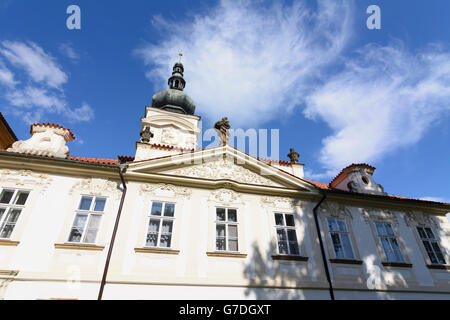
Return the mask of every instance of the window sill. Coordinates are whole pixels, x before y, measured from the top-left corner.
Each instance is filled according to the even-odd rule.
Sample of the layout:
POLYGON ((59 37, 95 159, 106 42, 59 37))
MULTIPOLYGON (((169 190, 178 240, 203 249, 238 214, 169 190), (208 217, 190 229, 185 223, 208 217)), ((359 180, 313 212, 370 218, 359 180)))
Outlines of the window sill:
POLYGON ((344 264, 361 265, 363 264, 363 261, 355 259, 342 259, 337 258, 333 259, 330 259, 330 262, 333 263, 344 264))
POLYGON ((135 252, 138 253, 148 253, 165 254, 178 255, 180 251, 178 250, 169 249, 157 248, 143 247, 145 248, 135 248, 135 252))
POLYGON ((97 251, 101 251, 106 247, 102 246, 93 245, 83 244, 76 244, 66 243, 64 244, 56 244, 54 245, 56 249, 78 250, 84 250, 97 251))
POLYGON ((247 254, 236 253, 232 252, 220 252, 214 251, 216 252, 206 252, 207 256, 218 257, 223 257, 240 258, 246 258, 247 256, 247 254))
POLYGON ((0 246, 18 246, 20 242, 16 241, 14 241, 3 239, 5 240, 0 240, 0 246))
POLYGON ((430 264, 432 265, 427 265, 428 268, 431 269, 448 270, 450 270, 450 265, 444 265, 430 264))
POLYGON ((309 258, 304 256, 294 255, 272 255, 272 259, 275 260, 292 261, 308 261, 309 258))
POLYGON ((382 262, 383 267, 384 266, 391 267, 399 267, 408 268, 412 268, 412 264, 408 263, 400 262, 382 262))

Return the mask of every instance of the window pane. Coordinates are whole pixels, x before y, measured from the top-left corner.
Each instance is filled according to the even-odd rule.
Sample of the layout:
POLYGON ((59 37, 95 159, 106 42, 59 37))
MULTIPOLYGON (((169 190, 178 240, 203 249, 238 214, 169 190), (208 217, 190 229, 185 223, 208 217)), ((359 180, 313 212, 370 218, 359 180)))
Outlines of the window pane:
POLYGON ((297 241, 296 232, 295 230, 287 230, 288 235, 288 239, 289 241, 293 241, 295 242, 297 241))
POLYGON ((90 210, 91 205, 93 198, 91 197, 85 197, 83 196, 80 203, 79 210, 90 210))
POLYGON ((85 235, 83 242, 86 243, 95 243, 96 235, 98 230, 96 229, 88 229, 85 235))
POLYGON ((5 214, 6 209, 7 208, 0 208, 0 220, 1 222, 4 212, 5 214))
POLYGON ((216 250, 224 251, 226 250, 225 243, 225 239, 217 239, 216 242, 216 250))
POLYGON ((403 261, 403 257, 401 253, 401 251, 396 238, 389 238, 390 240, 391 245, 393 249, 395 257, 395 261, 403 261))
POLYGON ((156 234, 151 233, 147 234, 147 237, 146 246, 150 246, 155 247, 157 246, 157 239, 158 235, 156 234))
POLYGON ((337 224, 335 219, 330 218, 326 219, 328 220, 328 225, 329 231, 338 231, 338 229, 337 224))
POLYGON ((294 255, 298 255, 299 253, 298 243, 296 242, 289 242, 289 246, 290 254, 294 255))
POLYGON ((217 208, 216 211, 216 217, 217 221, 224 221, 226 220, 225 215, 225 209, 223 208, 217 208))
POLYGON ((98 229, 100 222, 101 216, 99 215, 91 215, 90 218, 88 225, 88 228, 91 229, 98 229))
POLYGON ((285 215, 286 222, 286 226, 293 226, 291 227, 295 226, 294 220, 294 216, 292 215, 285 215))
POLYGON ((344 251, 345 257, 345 258, 349 259, 353 259, 354 257, 350 241, 348 234, 341 234, 341 239, 344 251))
POLYGON ((160 216, 161 216, 162 210, 162 203, 158 202, 153 202, 152 206, 151 215, 160 216))
POLYGON ((156 233, 156 235, 159 231, 160 220, 158 219, 150 219, 149 224, 148 232, 151 233, 156 233))
POLYGON ((83 230, 82 228, 72 228, 69 238, 69 242, 80 242, 83 230))
POLYGON ((166 203, 165 205, 164 212, 164 216, 168 217, 172 217, 174 216, 174 212, 175 204, 166 203))
POLYGON ((429 239, 435 239, 434 235, 430 228, 425 228, 427 234, 429 239))
POLYGON ((390 246, 389 242, 387 238, 381 238, 381 243, 386 255, 387 261, 395 261, 395 257, 390 246))
POLYGON ((6 239, 10 238, 11 235, 14 227, 14 225, 13 225, 8 224, 4 225, 2 232, 0 236, 2 238, 6 239))
POLYGON ((222 225, 220 224, 216 226, 216 236, 219 237, 223 237, 227 236, 225 234, 225 225, 222 225))
POLYGON ((340 239, 339 234, 336 233, 332 233, 331 236, 335 253, 337 259, 338 258, 344 258, 344 252, 341 243, 340 239))
POLYGON ((347 232, 347 230, 345 222, 342 220, 337 220, 339 231, 343 232, 347 232))
POLYGON ((101 212, 103 212, 105 207, 106 201, 106 199, 104 198, 96 198, 95 204, 94 211, 101 212))
POLYGON ((385 225, 385 230, 386 228, 387 235, 392 236, 394 235, 394 232, 391 225, 387 223, 383 225, 385 225))
POLYGON ((428 238, 427 237, 427 236, 423 228, 419 227, 417 227, 417 229, 421 238, 424 239, 428 238))
POLYGON ((74 223, 73 227, 79 227, 84 228, 85 225, 87 220, 88 215, 83 214, 77 214, 74 223))
POLYGON ((162 233, 166 234, 170 234, 172 233, 173 221, 168 220, 164 220, 166 221, 163 221, 162 228, 162 233))
POLYGON ((283 215, 281 214, 275 214, 275 221, 277 226, 284 226, 283 215))
POLYGON ((437 258, 434 253, 430 244, 429 241, 423 241, 424 246, 427 253, 430 259, 430 260, 433 264, 437 264, 438 262, 437 258))
POLYGON ((14 224, 16 223, 18 219, 21 212, 21 209, 13 209, 15 210, 10 210, 9 215, 8 213, 8 218, 6 219, 7 223, 14 224))
POLYGON ((231 251, 238 251, 238 244, 237 240, 229 240, 228 243, 228 250, 231 251))
POLYGON ((237 213, 235 209, 229 209, 228 212, 228 221, 231 222, 237 222, 237 213))
POLYGON ((431 244, 438 259, 440 264, 445 264, 445 260, 438 244, 436 243, 438 242, 432 242, 431 244))
POLYGON ((384 230, 384 225, 381 223, 375 223, 376 228, 378 235, 386 235, 385 228, 384 230))
POLYGON ((237 238, 237 226, 233 226, 231 225, 229 226, 228 227, 228 236, 231 238, 237 238))
POLYGON ((14 192, 15 191, 9 190, 3 190, 3 191, 0 198, 0 203, 9 204, 13 196, 14 192))
POLYGON ((281 254, 289 254, 288 250, 288 246, 287 241, 278 241, 278 246, 280 255, 281 254))
POLYGON ((171 245, 171 235, 161 235, 160 243, 160 247, 169 248, 171 245))
POLYGON ((29 194, 28 192, 20 192, 17 197, 16 200, 16 204, 19 205, 23 205, 25 204, 29 194))
POLYGON ((277 238, 279 241, 283 241, 287 240, 287 237, 284 229, 278 229, 277 232, 277 238))

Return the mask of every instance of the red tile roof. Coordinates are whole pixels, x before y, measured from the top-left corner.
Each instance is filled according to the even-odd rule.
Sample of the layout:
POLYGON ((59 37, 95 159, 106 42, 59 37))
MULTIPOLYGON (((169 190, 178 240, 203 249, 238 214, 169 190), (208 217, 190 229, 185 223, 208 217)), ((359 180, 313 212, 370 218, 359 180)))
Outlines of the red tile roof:
POLYGON ((329 186, 331 187, 334 183, 337 179, 338 180, 341 175, 350 168, 353 167, 360 166, 367 167, 365 168, 372 170, 373 172, 376 168, 367 164, 363 163, 359 164, 356 164, 352 163, 352 164, 348 166, 343 169, 330 181, 329 186))
POLYGON ((60 125, 53 123, 49 123, 49 122, 47 123, 35 123, 30 126, 30 134, 32 134, 32 130, 33 126, 46 126, 51 127, 58 128, 66 130, 68 130, 71 138, 73 140, 75 140, 75 137, 72 131, 71 130, 60 125))
POLYGON ((107 159, 95 158, 77 157, 69 157, 66 159, 71 160, 90 163, 104 164, 113 165, 118 163, 118 160, 116 159, 107 159))

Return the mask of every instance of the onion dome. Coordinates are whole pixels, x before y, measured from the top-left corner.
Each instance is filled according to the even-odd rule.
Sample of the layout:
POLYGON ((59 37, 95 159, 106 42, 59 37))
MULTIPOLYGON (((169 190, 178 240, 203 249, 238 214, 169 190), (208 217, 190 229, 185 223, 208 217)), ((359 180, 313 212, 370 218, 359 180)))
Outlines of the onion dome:
POLYGON ((169 88, 154 95, 152 101, 152 107, 176 113, 186 114, 193 115, 196 107, 194 101, 183 91, 185 87, 186 83, 183 77, 184 71, 184 65, 180 62, 176 62, 174 66, 172 76, 168 80, 169 88))

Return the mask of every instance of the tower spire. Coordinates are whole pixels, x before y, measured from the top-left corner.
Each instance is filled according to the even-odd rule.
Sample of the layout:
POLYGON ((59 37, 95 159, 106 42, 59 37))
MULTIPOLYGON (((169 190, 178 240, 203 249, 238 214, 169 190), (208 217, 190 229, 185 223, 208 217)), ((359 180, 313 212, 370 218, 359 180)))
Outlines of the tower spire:
POLYGON ((185 87, 186 83, 183 76, 184 71, 184 67, 182 63, 181 64, 181 59, 183 55, 183 54, 180 50, 179 57, 179 61, 174 64, 172 76, 168 79, 168 84, 170 88, 170 89, 174 89, 183 91, 185 87))

